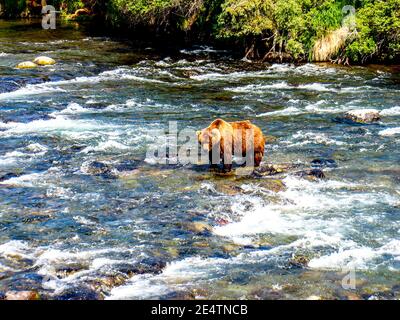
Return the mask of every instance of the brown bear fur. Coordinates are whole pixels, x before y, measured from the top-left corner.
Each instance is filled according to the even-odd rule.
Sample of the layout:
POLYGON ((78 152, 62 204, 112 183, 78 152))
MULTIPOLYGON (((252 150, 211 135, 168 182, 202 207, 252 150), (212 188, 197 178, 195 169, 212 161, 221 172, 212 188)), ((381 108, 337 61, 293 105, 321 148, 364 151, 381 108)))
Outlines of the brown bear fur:
POLYGON ((254 156, 254 164, 257 168, 260 164, 264 155, 265 142, 265 138, 260 128, 254 125, 249 121, 227 122, 221 119, 217 119, 211 123, 209 127, 197 132, 198 140, 203 149, 209 152, 210 164, 215 166, 217 164, 222 160, 225 171, 230 171, 232 167, 232 156, 235 152, 239 152, 241 147, 243 157, 250 157, 254 156), (252 150, 246 150, 251 147, 252 138, 253 138, 253 154, 247 154, 252 151, 252 150), (212 159, 212 150, 215 150, 214 154, 220 157, 217 159, 212 159), (219 152, 215 148, 219 148, 219 152))

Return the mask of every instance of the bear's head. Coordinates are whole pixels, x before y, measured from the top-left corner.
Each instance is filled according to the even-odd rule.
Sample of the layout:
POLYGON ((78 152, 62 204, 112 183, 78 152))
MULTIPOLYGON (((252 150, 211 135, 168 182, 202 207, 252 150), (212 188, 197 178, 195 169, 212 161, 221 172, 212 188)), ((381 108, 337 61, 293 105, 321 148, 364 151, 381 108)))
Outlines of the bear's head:
POLYGON ((206 152, 208 152, 212 150, 213 146, 217 145, 220 142, 221 138, 221 134, 219 130, 215 128, 211 129, 210 128, 206 128, 200 131, 197 131, 197 135, 199 143, 206 152))

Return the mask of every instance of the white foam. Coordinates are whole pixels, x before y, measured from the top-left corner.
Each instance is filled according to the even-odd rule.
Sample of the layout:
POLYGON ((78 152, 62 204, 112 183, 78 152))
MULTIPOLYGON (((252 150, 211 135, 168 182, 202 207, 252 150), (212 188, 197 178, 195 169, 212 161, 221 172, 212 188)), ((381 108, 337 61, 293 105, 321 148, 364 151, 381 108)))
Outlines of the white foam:
POLYGON ((23 134, 21 135, 30 134, 34 134, 36 135, 42 133, 61 132, 64 134, 70 132, 82 132, 91 131, 98 132, 107 128, 111 129, 116 127, 115 126, 107 125, 97 122, 93 120, 77 120, 69 119, 65 117, 60 115, 55 117, 54 119, 44 120, 36 120, 26 123, 10 122, 3 125, 3 127, 8 129, 0 132, 0 136, 5 136, 23 134))
POLYGON ((323 133, 313 132, 305 132, 300 130, 300 131, 292 135, 291 139, 281 142, 284 143, 289 147, 297 147, 306 145, 311 144, 336 145, 339 146, 346 145, 346 142, 341 141, 328 137, 327 134, 323 133))
POLYGON ((103 72, 96 76, 85 77, 85 76, 72 79, 68 80, 64 80, 49 82, 38 84, 28 85, 15 91, 3 93, 0 94, 0 100, 5 100, 17 98, 26 96, 43 94, 53 92, 64 92, 71 91, 60 87, 67 86, 79 84, 89 83, 93 84, 96 83, 109 81, 132 80, 140 82, 163 83, 165 82, 156 79, 152 79, 147 77, 143 77, 133 74, 139 70, 124 68, 116 68, 118 69, 103 72))
MULTIPOLYGON (((329 180, 316 183, 307 180, 289 176, 283 180, 287 188, 276 195, 280 198, 279 203, 269 203, 256 197, 252 199, 248 197, 237 198, 229 211, 230 219, 236 222, 216 227, 212 230, 217 235, 228 238, 232 241, 239 244, 243 241, 248 242, 254 235, 265 234, 294 236, 298 239, 286 244, 278 245, 269 250, 254 253, 254 257, 270 257, 280 255, 288 250, 303 248, 309 249, 318 248, 334 248, 339 251, 351 250, 344 257, 356 266, 369 267, 365 262, 371 260, 371 252, 374 251, 374 256, 379 257, 386 253, 399 256, 399 241, 383 246, 384 250, 376 250, 368 247, 364 248, 353 240, 349 239, 348 235, 354 232, 354 225, 361 222, 372 223, 377 219, 369 208, 378 204, 385 204, 391 206, 398 202, 399 197, 374 189, 356 193, 348 191, 358 189, 362 186, 350 182, 329 180), (350 258, 353 249, 360 253, 360 260, 350 258), (355 212, 353 210, 370 213, 361 215, 349 216, 347 212, 355 212), (248 202, 252 202, 252 210, 248 209, 248 202), (240 205, 241 200, 247 205, 240 205)), ((327 258, 313 261, 312 267, 318 268, 330 264, 331 260, 327 258)), ((385 239, 374 239, 385 244, 385 239)), ((335 254, 332 259, 340 260, 335 254)), ((332 268, 342 267, 339 263, 332 268)))
POLYGON ((43 175, 39 173, 31 173, 33 174, 28 174, 17 177, 13 177, 9 179, 0 182, 0 184, 7 185, 11 185, 21 187, 32 187, 34 186, 36 181, 40 179, 43 175))
POLYGON ((187 288, 191 286, 194 282, 198 283, 199 281, 206 280, 224 272, 224 266, 235 261, 230 259, 212 258, 204 259, 200 257, 191 257, 179 261, 173 262, 168 264, 161 274, 157 275, 137 275, 132 277, 126 285, 114 288, 111 292, 110 296, 106 298, 107 300, 138 299, 151 299, 170 292, 187 288))
POLYGON ((42 145, 39 143, 32 143, 34 144, 30 144, 25 148, 29 151, 38 154, 42 154, 46 152, 47 152, 48 148, 46 146, 42 145))
POLYGON ((83 113, 87 113, 91 111, 90 109, 84 108, 80 105, 77 103, 71 102, 73 103, 69 103, 66 108, 60 111, 57 111, 50 114, 51 116, 55 117, 58 115, 70 115, 83 113))
POLYGON ((396 106, 391 108, 385 109, 383 109, 380 113, 380 115, 385 116, 395 116, 400 115, 400 106, 396 106))
POLYGON ((270 116, 274 116, 297 115, 302 114, 305 112, 295 107, 288 107, 286 108, 281 110, 268 112, 257 115, 257 117, 270 116))
POLYGON ((0 256, 4 257, 11 256, 9 257, 18 256, 24 258, 32 258, 32 256, 29 252, 31 248, 29 246, 27 242, 18 240, 12 240, 0 245, 0 256))
POLYGON ((390 255, 397 259, 400 257, 400 240, 393 240, 388 243, 378 248, 362 247, 356 247, 348 249, 342 249, 332 254, 313 259, 309 262, 308 267, 316 269, 356 269, 373 269, 379 266, 375 264, 371 265, 372 261, 384 255, 390 255))
POLYGON ((394 128, 390 128, 383 130, 379 132, 379 135, 386 136, 391 136, 395 135, 400 134, 400 127, 396 127, 394 128))
POLYGON ((56 86, 51 86, 44 84, 37 84, 35 85, 27 85, 27 86, 11 92, 1 93, 0 94, 0 100, 5 100, 17 98, 25 96, 38 95, 46 93, 57 92, 65 92, 67 91, 56 86))
POLYGON ((96 152, 115 151, 124 150, 128 150, 131 148, 130 147, 116 141, 110 140, 108 141, 99 143, 97 146, 93 147, 87 147, 81 151, 83 153, 96 152))
POLYGON ((200 46, 199 49, 186 49, 180 50, 181 53, 189 55, 195 55, 205 53, 221 53, 228 52, 225 50, 218 50, 208 46, 200 46))
POLYGON ((265 93, 265 92, 273 89, 274 90, 280 89, 285 90, 305 90, 321 92, 337 92, 337 90, 328 86, 330 85, 320 83, 316 83, 296 85, 291 85, 284 81, 275 82, 270 84, 253 84, 244 86, 236 87, 225 88, 225 90, 234 92, 239 93, 265 93))
POLYGON ((4 57, 9 55, 9 54, 4 52, 0 52, 0 57, 4 57))

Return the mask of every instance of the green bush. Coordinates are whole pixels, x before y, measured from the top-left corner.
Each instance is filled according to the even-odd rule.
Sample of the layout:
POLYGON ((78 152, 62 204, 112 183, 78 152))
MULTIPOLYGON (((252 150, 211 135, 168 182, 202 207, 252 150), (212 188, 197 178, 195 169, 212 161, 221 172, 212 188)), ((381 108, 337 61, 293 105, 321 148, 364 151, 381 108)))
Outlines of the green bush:
POLYGON ((352 61, 364 63, 370 60, 376 60, 383 61, 388 60, 392 61, 400 59, 400 0, 379 0, 377 1, 371 1, 363 7, 359 9, 356 15, 358 32, 356 40, 348 45, 346 49, 346 54, 352 61))
MULTIPOLYGON (((400 56, 400 0, 47 0, 57 8, 63 7, 65 13, 72 13, 76 10, 85 6, 90 7, 106 21, 117 27, 125 26, 159 34, 163 33, 172 34, 177 37, 183 30, 186 34, 190 33, 198 38, 201 33, 209 38, 232 44, 238 44, 237 49, 252 53, 251 57, 260 58, 271 52, 278 54, 288 54, 297 60, 311 60, 314 44, 330 32, 343 26, 345 15, 342 10, 345 5, 353 5, 356 9, 355 30, 338 54, 341 62, 347 59, 356 63, 365 63, 369 61, 396 61, 400 56)), ((17 16, 26 8, 25 0, 1 0, 7 16, 17 16)))

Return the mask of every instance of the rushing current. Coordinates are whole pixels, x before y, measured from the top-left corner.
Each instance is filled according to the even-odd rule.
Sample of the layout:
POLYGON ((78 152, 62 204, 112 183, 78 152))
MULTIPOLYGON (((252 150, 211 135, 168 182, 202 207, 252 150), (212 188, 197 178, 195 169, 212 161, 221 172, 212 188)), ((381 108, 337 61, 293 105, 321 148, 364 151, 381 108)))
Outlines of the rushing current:
POLYGON ((131 42, 95 35, 76 25, 58 26, 57 30, 43 31, 38 24, 26 22, 0 22, 0 296, 11 290, 36 290, 43 299, 223 299, 395 299, 400 297, 400 76, 396 67, 373 66, 361 67, 342 67, 326 64, 264 64, 239 60, 228 52, 207 47, 180 48, 173 52, 160 52, 149 46, 137 46, 131 42), (158 143, 154 130, 166 130, 170 121, 177 121, 179 130, 205 128, 217 117, 230 121, 248 119, 260 127, 269 138, 263 163, 296 168, 274 174, 255 176, 220 176, 203 165, 160 165, 146 159, 147 148, 158 143), (343 119, 345 111, 371 108, 381 111, 381 121, 371 124, 357 124, 343 119), (24 70, 14 68, 19 62, 32 60, 39 55, 49 56, 58 61, 55 65, 24 70), (297 172, 316 168, 324 171, 325 179, 312 179, 297 172))

